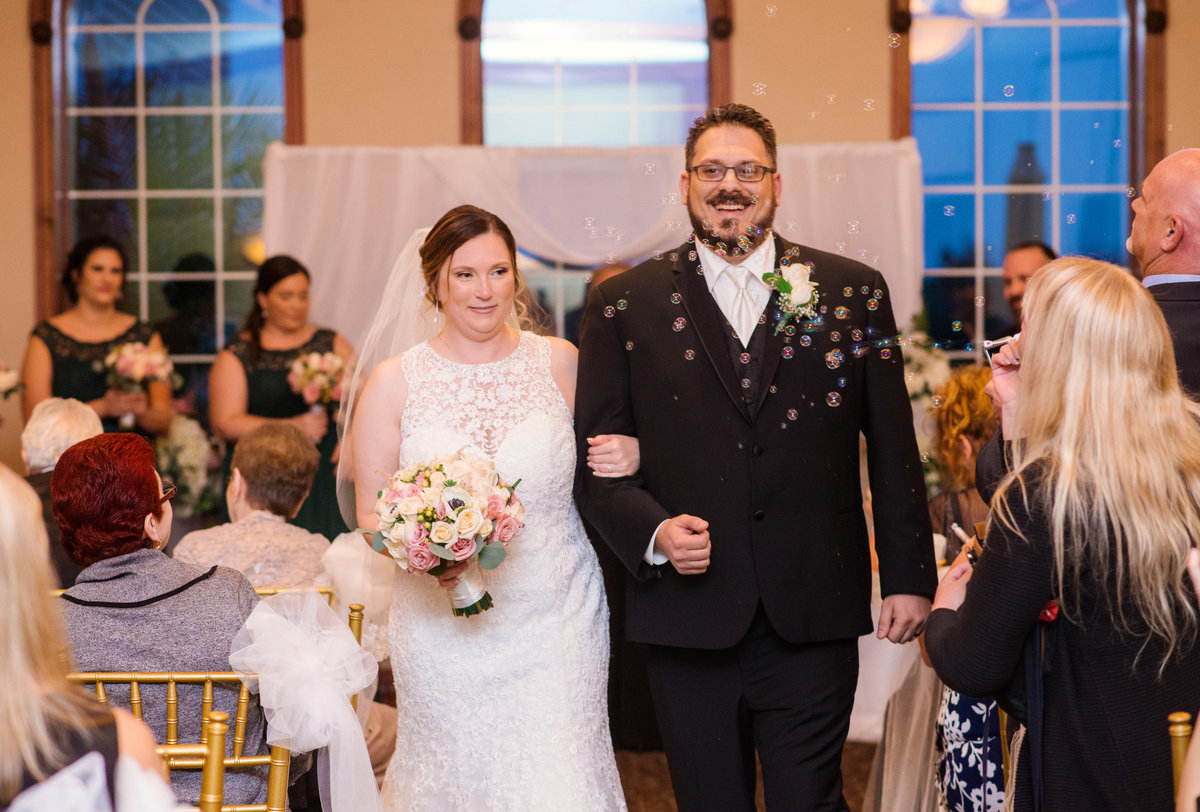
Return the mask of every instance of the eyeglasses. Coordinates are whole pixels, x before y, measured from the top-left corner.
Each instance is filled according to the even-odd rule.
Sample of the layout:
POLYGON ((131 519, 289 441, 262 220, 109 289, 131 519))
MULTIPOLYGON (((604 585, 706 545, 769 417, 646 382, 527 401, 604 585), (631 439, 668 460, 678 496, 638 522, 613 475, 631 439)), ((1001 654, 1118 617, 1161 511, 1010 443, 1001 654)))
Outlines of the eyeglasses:
POLYGON ((745 163, 735 166, 727 166, 719 164, 703 164, 691 167, 687 171, 694 173, 699 180, 706 182, 718 182, 723 180, 729 171, 733 171, 736 179, 743 182, 754 182, 761 181, 768 172, 774 173, 775 169, 751 163, 745 163))
POLYGON ((158 502, 160 505, 172 499, 177 493, 177 486, 173 483, 162 479, 162 485, 163 493, 158 502))

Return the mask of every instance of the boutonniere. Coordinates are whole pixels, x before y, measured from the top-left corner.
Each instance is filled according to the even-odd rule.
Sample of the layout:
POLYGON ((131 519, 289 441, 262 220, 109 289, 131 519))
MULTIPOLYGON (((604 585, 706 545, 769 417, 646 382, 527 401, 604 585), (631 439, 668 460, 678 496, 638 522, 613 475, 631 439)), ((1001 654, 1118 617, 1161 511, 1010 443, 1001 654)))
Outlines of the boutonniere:
POLYGON ((818 283, 811 280, 811 266, 801 263, 792 263, 787 255, 778 260, 780 267, 763 275, 762 281, 780 293, 779 303, 781 314, 774 331, 777 335, 791 320, 798 320, 802 317, 810 319, 816 319, 816 307, 819 297, 817 290, 818 283))

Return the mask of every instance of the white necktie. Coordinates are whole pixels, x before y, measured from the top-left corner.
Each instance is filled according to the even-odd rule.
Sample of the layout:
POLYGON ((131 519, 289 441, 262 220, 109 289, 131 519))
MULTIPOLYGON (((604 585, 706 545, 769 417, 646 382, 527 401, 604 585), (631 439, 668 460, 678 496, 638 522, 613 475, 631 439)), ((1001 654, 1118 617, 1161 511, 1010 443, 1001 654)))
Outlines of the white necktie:
POLYGON ((744 347, 748 345, 758 320, 758 313, 747 287, 751 280, 750 271, 738 266, 728 266, 738 289, 731 306, 730 321, 744 347))

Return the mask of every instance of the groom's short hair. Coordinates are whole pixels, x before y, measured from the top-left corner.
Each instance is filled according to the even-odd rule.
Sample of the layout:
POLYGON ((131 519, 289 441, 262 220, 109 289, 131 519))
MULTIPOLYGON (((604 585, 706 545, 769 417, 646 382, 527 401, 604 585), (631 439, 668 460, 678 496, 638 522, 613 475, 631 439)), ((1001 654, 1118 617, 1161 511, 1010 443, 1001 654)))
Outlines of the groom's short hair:
POLYGON ((743 104, 733 103, 710 109, 705 115, 695 120, 690 128, 685 145, 685 167, 692 166, 696 143, 701 135, 710 129, 720 126, 741 126, 755 131, 761 138, 767 151, 770 162, 774 168, 777 162, 777 145, 775 129, 769 120, 755 109, 743 104))

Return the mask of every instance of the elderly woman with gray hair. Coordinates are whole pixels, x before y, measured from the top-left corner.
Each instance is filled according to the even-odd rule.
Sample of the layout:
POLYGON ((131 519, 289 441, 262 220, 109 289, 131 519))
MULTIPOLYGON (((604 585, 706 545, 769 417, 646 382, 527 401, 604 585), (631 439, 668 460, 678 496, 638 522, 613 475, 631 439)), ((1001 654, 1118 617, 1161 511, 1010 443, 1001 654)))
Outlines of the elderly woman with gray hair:
POLYGON ((33 409, 21 435, 21 454, 27 472, 26 480, 33 488, 41 501, 43 518, 48 536, 51 560, 60 585, 71 586, 82 568, 69 559, 61 544, 59 529, 52 512, 50 492, 51 474, 61 455, 66 449, 78 442, 104 432, 101 420, 95 411, 84 403, 76 399, 51 397, 38 403, 33 409))

